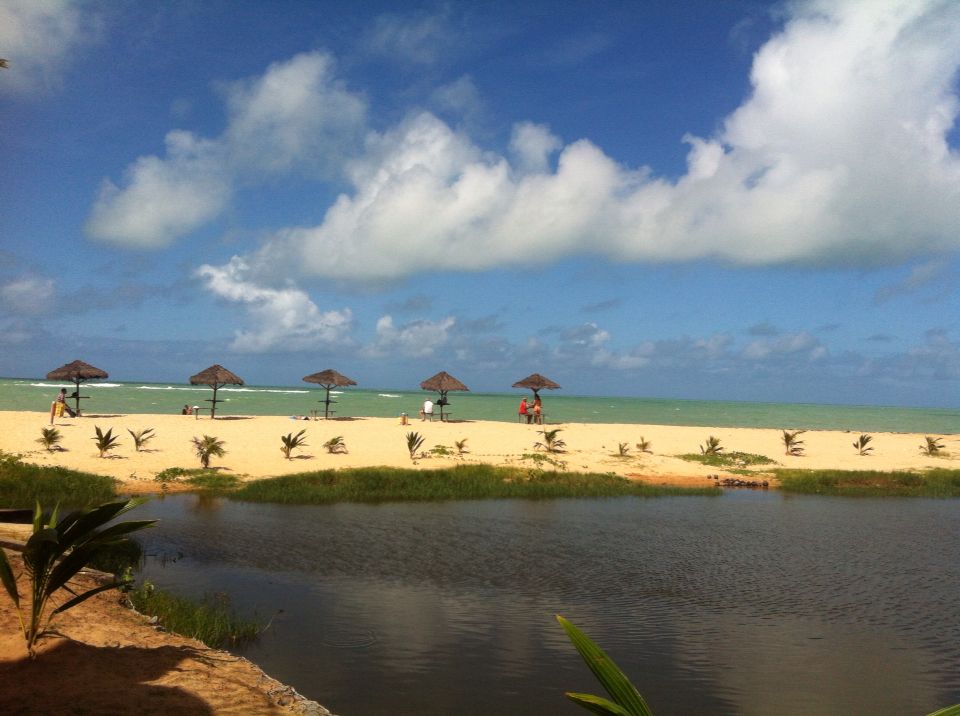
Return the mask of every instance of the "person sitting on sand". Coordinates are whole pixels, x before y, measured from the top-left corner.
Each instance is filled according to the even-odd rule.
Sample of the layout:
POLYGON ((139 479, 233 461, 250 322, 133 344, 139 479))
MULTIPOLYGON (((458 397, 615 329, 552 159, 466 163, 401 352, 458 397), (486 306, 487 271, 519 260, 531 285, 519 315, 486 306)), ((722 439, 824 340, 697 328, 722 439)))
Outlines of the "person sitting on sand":
POLYGON ((532 416, 528 410, 528 406, 526 396, 521 401, 519 406, 518 413, 521 419, 525 418, 527 424, 531 424, 532 416))
POLYGON ((534 418, 534 422, 537 424, 542 424, 542 403, 540 397, 536 395, 534 402, 533 410, 534 418))
POLYGON ((55 402, 62 405, 62 411, 70 417, 76 417, 76 413, 66 404, 66 388, 61 388, 59 393, 56 398, 55 402))
POLYGON ((424 402, 420 412, 421 421, 425 421, 429 417, 432 422, 434 406, 433 402, 428 398, 424 402))
POLYGON ((193 413, 192 409, 189 405, 185 404, 182 409, 181 414, 184 415, 192 415, 193 413))

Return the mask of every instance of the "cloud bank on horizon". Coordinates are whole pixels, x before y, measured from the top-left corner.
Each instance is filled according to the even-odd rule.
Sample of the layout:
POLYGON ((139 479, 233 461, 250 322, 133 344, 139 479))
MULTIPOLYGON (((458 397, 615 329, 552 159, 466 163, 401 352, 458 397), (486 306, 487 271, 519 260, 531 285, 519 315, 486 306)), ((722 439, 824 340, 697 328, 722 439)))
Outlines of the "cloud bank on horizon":
MULTIPOLYGON (((373 129, 364 96, 337 77, 334 58, 318 50, 272 64, 262 76, 233 84, 226 92, 227 124, 220 136, 208 139, 181 129, 167 134, 165 156, 141 156, 128 167, 120 184, 106 179, 87 223, 90 237, 124 247, 160 249, 206 224, 226 210, 238 189, 293 170, 348 184, 314 226, 278 227, 257 251, 241 259, 252 281, 290 274, 366 282, 394 279, 428 271, 470 271, 539 264, 585 253, 628 262, 665 262, 715 259, 741 265, 880 265, 960 249, 960 155, 948 143, 960 110, 956 81, 960 58, 960 4, 938 0, 891 0, 867 3, 813 0, 790 5, 785 25, 754 54, 749 95, 711 137, 682 136, 689 147, 686 172, 675 178, 659 176, 654 167, 626 167, 585 137, 566 144, 546 127, 533 121, 516 124, 509 146, 502 153, 485 147, 427 110, 413 110, 395 126, 373 129)), ((379 44, 399 40, 381 28, 379 44)), ((199 274, 210 280, 213 269, 206 266, 199 274)))

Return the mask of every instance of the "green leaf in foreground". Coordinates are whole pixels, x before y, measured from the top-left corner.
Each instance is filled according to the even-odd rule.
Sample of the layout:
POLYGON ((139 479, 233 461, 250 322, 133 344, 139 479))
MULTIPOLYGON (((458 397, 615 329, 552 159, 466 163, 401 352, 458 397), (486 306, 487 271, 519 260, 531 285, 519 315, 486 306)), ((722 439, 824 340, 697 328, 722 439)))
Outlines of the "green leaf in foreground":
POLYGON ((615 714, 619 716, 652 716, 652 712, 638 691, 610 657, 588 637, 573 624, 558 614, 557 619, 583 659, 613 700, 613 703, 596 696, 569 692, 565 695, 572 701, 598 714, 615 714))

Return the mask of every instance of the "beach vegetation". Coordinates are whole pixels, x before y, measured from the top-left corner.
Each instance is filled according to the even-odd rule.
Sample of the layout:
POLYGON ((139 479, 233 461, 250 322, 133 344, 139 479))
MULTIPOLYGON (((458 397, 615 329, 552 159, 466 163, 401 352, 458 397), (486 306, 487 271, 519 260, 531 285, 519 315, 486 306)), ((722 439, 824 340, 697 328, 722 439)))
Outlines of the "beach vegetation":
POLYGON ((116 579, 78 593, 68 583, 106 547, 125 540, 127 535, 154 524, 155 520, 146 520, 122 522, 107 526, 110 522, 142 504, 143 500, 131 499, 104 504, 95 508, 71 512, 59 522, 57 507, 45 518, 40 503, 36 503, 32 533, 23 550, 23 563, 30 591, 28 605, 22 606, 17 581, 4 551, 0 548, 0 580, 17 609, 21 628, 31 659, 35 656, 36 641, 46 630, 53 617, 78 605, 98 593, 117 587, 116 579), (48 611, 49 601, 60 589, 64 589, 73 597, 48 611))
POLYGON ((104 432, 97 426, 95 426, 95 437, 90 439, 94 440, 99 451, 99 456, 104 459, 108 452, 119 446, 119 436, 113 435, 112 428, 104 432))
POLYGON ((618 451, 615 457, 625 458, 629 457, 629 453, 630 449, 629 443, 625 442, 618 442, 618 451))
POLYGON ((424 442, 425 438, 417 432, 412 431, 406 434, 406 442, 411 461, 416 459, 417 451, 420 450, 424 442))
POLYGON ((62 435, 56 427, 43 427, 41 430, 41 437, 36 440, 36 442, 41 444, 48 452, 52 452, 54 448, 58 446, 62 439, 62 435))
POLYGON ((795 470, 779 469, 774 471, 783 491, 796 493, 847 496, 899 496, 944 498, 951 497, 960 497, 960 470, 937 468, 924 471, 893 471, 795 470))
POLYGON ((467 437, 461 440, 453 442, 456 449, 458 457, 462 457, 470 452, 465 448, 468 441, 467 437))
POLYGON ((719 455, 724 449, 720 444, 720 438, 710 435, 704 444, 700 446, 700 451, 702 455, 711 456, 719 455))
POLYGON ((697 462, 708 466, 726 468, 746 468, 776 464, 775 461, 764 455, 734 451, 729 453, 721 454, 689 453, 675 456, 681 459, 692 462, 697 462))
POLYGON ((329 454, 346 454, 348 451, 344 438, 341 436, 334 436, 322 444, 329 454))
POLYGON ((853 447, 857 450, 859 456, 867 456, 874 449, 868 445, 873 440, 872 436, 868 434, 861 434, 857 440, 853 443, 853 447))
POLYGON ((237 647, 254 641, 265 628, 258 618, 242 618, 232 608, 228 594, 223 593, 208 595, 198 602, 157 589, 149 580, 144 583, 128 592, 127 597, 137 611, 156 618, 157 622, 167 630, 187 637, 196 639, 213 648, 229 646, 237 647))
POLYGON ((432 456, 437 456, 441 457, 454 455, 452 449, 447 446, 440 444, 433 446, 428 452, 432 456))
POLYGON ((806 431, 798 430, 794 431, 782 430, 782 439, 785 449, 785 454, 789 456, 802 456, 804 452, 803 441, 798 437, 806 431))
POLYGON ((561 453, 565 452, 566 442, 557 436, 561 431, 560 427, 550 430, 543 429, 543 440, 534 444, 534 449, 541 449, 548 453, 561 453))
POLYGON ((37 502, 44 504, 59 504, 72 508, 82 508, 103 503, 115 498, 117 481, 111 477, 82 472, 58 466, 41 466, 26 462, 19 456, 0 451, 0 507, 11 508, 27 508, 37 502))
POLYGON ((297 448, 307 446, 305 439, 305 428, 296 434, 290 433, 281 437, 282 444, 280 449, 286 459, 290 460, 292 451, 297 448))
POLYGON ((213 436, 203 435, 202 438, 194 437, 192 439, 195 453, 199 459, 203 468, 209 468, 211 457, 223 457, 226 453, 223 441, 213 436))
POLYGON ((150 428, 138 431, 134 431, 130 429, 127 430, 133 439, 136 451, 140 452, 146 444, 149 441, 155 437, 154 429, 150 428))
POLYGON ((942 438, 930 436, 925 436, 925 443, 919 447, 921 454, 928 456, 940 456, 945 454, 945 446, 943 445, 942 438))
POLYGON ((636 449, 642 453, 652 453, 652 443, 641 436, 639 440, 636 444, 636 449))
POLYGON ((612 716, 652 716, 652 712, 639 692, 610 657, 594 642, 574 625, 558 614, 557 619, 583 660, 607 692, 612 700, 599 696, 576 692, 566 692, 565 696, 574 703, 596 714, 608 714, 612 716))
POLYGON ((224 492, 237 488, 241 483, 241 479, 236 475, 215 470, 198 470, 196 473, 186 478, 185 483, 204 492, 224 492))
POLYGON ((427 470, 380 467, 320 471, 247 481, 238 490, 226 494, 230 499, 287 504, 325 504, 339 502, 425 501, 518 498, 544 499, 549 498, 578 497, 688 495, 705 495, 718 493, 714 488, 695 489, 648 485, 610 474, 560 472, 556 470, 532 471, 523 467, 500 467, 472 464, 459 464, 451 467, 427 470))
POLYGON ((528 461, 533 464, 534 468, 541 471, 547 469, 547 466, 554 470, 563 471, 567 469, 567 462, 558 458, 542 453, 524 453, 520 459, 524 461, 528 461))

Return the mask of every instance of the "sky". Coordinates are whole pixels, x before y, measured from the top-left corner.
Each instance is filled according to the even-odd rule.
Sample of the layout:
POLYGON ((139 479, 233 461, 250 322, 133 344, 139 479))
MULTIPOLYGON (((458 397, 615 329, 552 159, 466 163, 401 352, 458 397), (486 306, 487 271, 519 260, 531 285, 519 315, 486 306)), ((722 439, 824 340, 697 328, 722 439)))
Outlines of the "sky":
POLYGON ((95 364, 118 380, 180 382, 216 362, 256 385, 299 385, 306 374, 334 367, 366 388, 416 389, 422 380, 445 369, 476 391, 502 392, 533 371, 552 377, 571 395, 956 407, 960 401, 960 4, 951 0, 524 2, 143 1, 134 3, 2 0, 0 10, 0 209, 0 376, 35 378, 76 358, 95 364))

